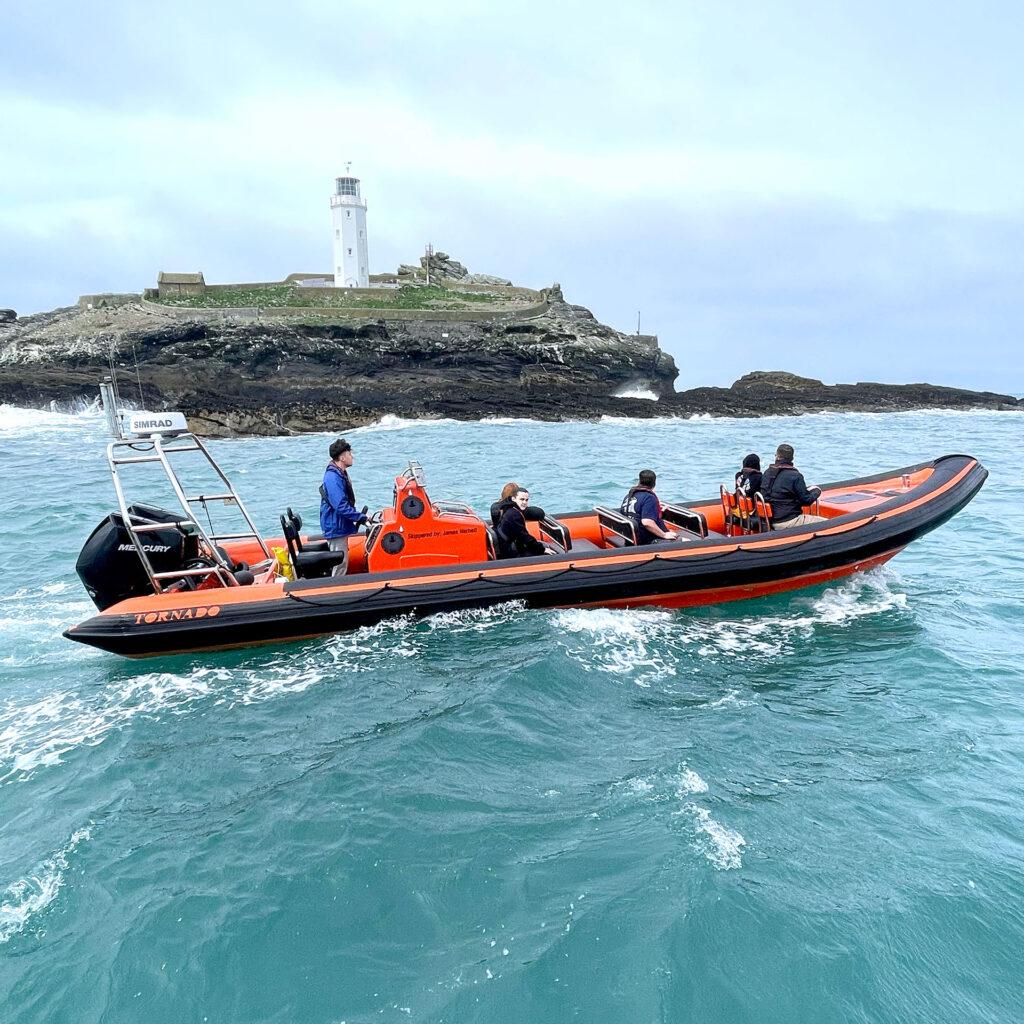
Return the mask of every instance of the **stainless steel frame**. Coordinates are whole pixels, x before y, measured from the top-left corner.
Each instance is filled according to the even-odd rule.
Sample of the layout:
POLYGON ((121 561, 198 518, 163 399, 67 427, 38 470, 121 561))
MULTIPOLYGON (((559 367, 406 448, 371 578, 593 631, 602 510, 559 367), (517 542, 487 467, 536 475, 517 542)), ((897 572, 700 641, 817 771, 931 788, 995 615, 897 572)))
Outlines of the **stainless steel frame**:
POLYGON ((120 438, 108 444, 107 455, 122 519, 155 592, 162 593, 168 582, 215 573, 223 587, 231 587, 239 585, 228 562, 218 549, 218 542, 254 538, 269 561, 274 557, 233 486, 200 439, 192 434, 184 433, 165 440, 159 435, 142 438, 120 438), (144 463, 160 463, 182 508, 182 519, 172 522, 158 523, 130 514, 122 485, 119 467, 144 463), (198 536, 200 556, 210 560, 213 566, 160 572, 154 570, 140 535, 174 527, 198 536), (193 451, 199 451, 224 485, 224 493, 187 495, 170 461, 171 457, 193 451), (204 506, 211 500, 236 505, 249 530, 245 533, 218 534, 207 531, 194 513, 193 506, 198 503, 204 506), (139 454, 120 454, 129 451, 139 454))

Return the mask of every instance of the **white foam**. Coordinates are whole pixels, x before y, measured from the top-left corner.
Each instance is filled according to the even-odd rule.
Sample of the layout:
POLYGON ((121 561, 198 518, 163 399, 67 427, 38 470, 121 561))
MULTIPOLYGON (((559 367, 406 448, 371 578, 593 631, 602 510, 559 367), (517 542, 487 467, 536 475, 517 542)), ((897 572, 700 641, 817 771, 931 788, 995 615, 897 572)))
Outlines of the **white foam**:
MULTIPOLYGON (((882 569, 844 581, 811 598, 795 595, 790 609, 781 614, 762 615, 741 605, 724 606, 728 618, 711 618, 659 609, 567 609, 554 613, 555 639, 584 670, 625 676, 644 688, 669 682, 683 669, 714 659, 730 662, 739 657, 771 663, 787 656, 797 644, 823 629, 845 628, 861 618, 906 609, 906 595, 890 587, 899 579, 891 570, 882 569)), ((717 697, 714 707, 746 703, 717 697)))
POLYGON ((606 425, 622 426, 635 425, 642 425, 646 427, 654 427, 664 425, 676 425, 687 421, 687 417, 675 416, 663 416, 642 418, 603 414, 599 419, 599 423, 606 425))
MULTIPOLYGON (((97 745, 139 716, 183 715, 209 703, 230 707, 253 704, 304 691, 327 680, 354 673, 377 672, 388 665, 422 653, 432 634, 409 615, 327 638, 306 649, 268 656, 263 653, 243 665, 207 667, 201 664, 176 672, 150 672, 118 680, 97 691, 82 694, 61 689, 27 702, 10 699, 0 707, 0 783, 25 780, 37 770, 61 764, 75 749, 97 745)), ((508 606, 483 610, 476 619, 463 612, 462 630, 486 629, 511 614, 508 606)))
POLYGON ((697 848, 715 867, 724 870, 739 868, 742 864, 741 850, 746 844, 745 838, 738 832, 715 820, 707 809, 694 802, 692 798, 709 793, 709 785, 697 772, 683 764, 673 773, 658 772, 646 777, 634 777, 613 784, 612 790, 621 790, 633 797, 642 798, 644 802, 663 805, 668 803, 676 808, 670 812, 672 817, 687 819, 692 825, 698 841, 697 848))
POLYGON ((611 789, 623 791, 632 797, 642 797, 649 802, 660 803, 674 798, 680 800, 694 795, 708 792, 708 784, 699 774, 684 763, 675 772, 667 773, 659 770, 648 776, 634 776, 614 783, 611 789))
POLYGON ((511 417, 489 416, 483 418, 476 422, 488 425, 511 426, 556 426, 563 425, 558 421, 549 421, 520 417, 511 417))
POLYGON ((91 432, 103 423, 103 417, 98 398, 90 401, 83 399, 63 409, 58 403, 52 403, 45 409, 19 407, 0 403, 0 436, 13 436, 40 432, 49 433, 61 433, 86 429, 91 432))
POLYGON ((676 786, 676 797, 681 798, 686 795, 691 794, 698 794, 708 792, 708 785, 696 772, 686 767, 674 781, 676 786))
POLYGON ((703 413, 694 413, 689 415, 667 415, 639 418, 605 414, 600 417, 599 422, 606 425, 621 426, 640 426, 653 428, 664 427, 678 428, 682 425, 690 423, 705 423, 734 418, 703 413))
POLYGON ((39 914, 54 902, 64 883, 64 877, 69 865, 69 859, 80 844, 90 838, 91 830, 87 827, 75 832, 64 846, 50 857, 41 862, 30 875, 11 884, 0 894, 0 944, 6 943, 15 935, 23 931, 30 920, 39 914))
POLYGON ((556 637, 570 656, 587 671, 598 671, 631 677, 636 685, 648 689, 653 681, 664 681, 676 674, 670 652, 666 651, 665 641, 673 629, 673 616, 669 611, 648 609, 628 610, 602 609, 564 609, 555 614, 556 637), (581 645, 571 645, 566 642, 566 635, 583 635, 581 645))
POLYGON ((146 673, 111 685, 98 692, 87 696, 60 690, 28 704, 7 703, 0 711, 0 783, 29 778, 36 770, 61 764, 69 754, 80 748, 95 746, 139 716, 187 713, 198 702, 214 697, 233 704, 264 700, 283 691, 304 689, 323 678, 323 672, 286 671, 283 666, 267 666, 259 670, 240 671, 223 668, 196 668, 186 673, 146 673))
POLYGON ((731 690, 722 696, 707 703, 704 707, 711 709, 729 707, 743 707, 748 706, 753 702, 741 698, 737 690, 731 690))
POLYGON ((629 791, 638 795, 651 793, 654 789, 654 785, 650 778, 640 778, 628 779, 624 784, 629 791))
POLYGON ((524 600, 514 600, 481 608, 437 613, 423 620, 421 628, 429 632, 442 631, 446 633, 459 634, 470 632, 477 633, 487 631, 519 616, 527 608, 524 600))
POLYGON ((402 430, 412 427, 425 427, 451 425, 457 424, 459 421, 449 418, 408 418, 386 413, 378 422, 350 431, 354 434, 365 432, 382 432, 402 430))
POLYGON ((61 764, 68 753, 78 748, 99 745, 112 730, 119 728, 138 715, 177 711, 210 692, 207 676, 214 670, 198 669, 189 674, 147 673, 110 687, 89 698, 65 691, 51 693, 32 703, 20 705, 11 700, 0 712, 0 782, 26 778, 39 768, 61 764))
POLYGON ((741 851, 746 844, 745 838, 738 832, 716 821, 706 809, 691 803, 684 809, 692 815, 695 827, 704 840, 700 845, 701 851, 714 866, 721 870, 739 869, 742 865, 741 851))
POLYGON ((658 401, 660 397, 648 387, 636 386, 626 386, 614 392, 612 396, 617 398, 636 399, 652 401, 658 401))
POLYGON ((56 635, 69 625, 89 615, 94 609, 79 588, 66 581, 59 581, 32 587, 24 587, 12 593, 0 596, 0 648, 8 652, 3 659, 5 664, 20 665, 55 659, 66 660, 69 651, 62 641, 55 646, 56 635))

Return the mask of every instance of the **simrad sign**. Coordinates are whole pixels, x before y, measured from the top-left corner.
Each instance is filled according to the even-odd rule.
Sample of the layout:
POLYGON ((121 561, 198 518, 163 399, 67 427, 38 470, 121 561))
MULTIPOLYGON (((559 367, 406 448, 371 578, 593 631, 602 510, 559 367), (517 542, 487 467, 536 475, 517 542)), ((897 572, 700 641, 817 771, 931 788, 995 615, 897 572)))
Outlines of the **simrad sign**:
POLYGON ((174 434, 188 432, 187 420, 181 412, 161 412, 157 413, 141 412, 129 414, 127 430, 129 434, 140 436, 155 434, 174 434))

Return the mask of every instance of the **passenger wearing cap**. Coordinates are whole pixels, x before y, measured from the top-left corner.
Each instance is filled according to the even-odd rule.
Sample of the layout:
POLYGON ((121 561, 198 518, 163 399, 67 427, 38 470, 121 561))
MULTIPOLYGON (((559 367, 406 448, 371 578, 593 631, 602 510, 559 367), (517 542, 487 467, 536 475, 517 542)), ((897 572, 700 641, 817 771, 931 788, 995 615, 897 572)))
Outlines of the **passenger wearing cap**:
POLYGON ((348 475, 348 469, 355 463, 350 443, 340 438, 331 444, 329 449, 330 461, 325 470, 320 490, 321 499, 320 522, 323 535, 329 542, 329 550, 344 552, 344 560, 333 569, 332 576, 340 576, 346 573, 348 561, 348 537, 357 532, 359 526, 367 521, 367 515, 355 508, 355 499, 353 487, 348 475))
POLYGON ((793 465, 794 451, 792 445, 782 444, 777 449, 775 462, 763 473, 761 493, 772 509, 772 527, 776 530, 787 529, 825 521, 825 517, 802 513, 803 507, 813 505, 822 492, 819 487, 808 488, 802 474, 793 465))

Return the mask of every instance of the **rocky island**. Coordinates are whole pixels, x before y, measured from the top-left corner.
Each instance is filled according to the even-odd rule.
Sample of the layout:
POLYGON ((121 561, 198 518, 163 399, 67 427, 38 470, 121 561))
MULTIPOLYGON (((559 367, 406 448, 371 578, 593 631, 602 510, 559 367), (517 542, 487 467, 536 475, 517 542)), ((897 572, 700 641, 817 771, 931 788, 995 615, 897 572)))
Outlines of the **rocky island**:
POLYGON ((152 409, 175 408, 185 412, 193 429, 206 436, 263 435, 339 430, 375 422, 385 415, 471 419, 497 415, 548 419, 713 415, 747 417, 832 410, 885 411, 931 408, 1024 409, 1013 396, 933 386, 864 383, 832 386, 783 372, 751 372, 728 388, 673 389, 679 371, 654 336, 621 333, 598 322, 589 309, 567 302, 557 284, 538 292, 514 288, 500 278, 472 274, 440 252, 436 264, 400 267, 398 275, 380 275, 376 289, 328 289, 316 275, 295 275, 271 285, 206 286, 201 275, 161 275, 160 287, 139 295, 83 296, 78 305, 22 318, 0 317, 0 402, 26 406, 69 405, 95 396, 99 378, 116 368, 123 395, 152 409))

